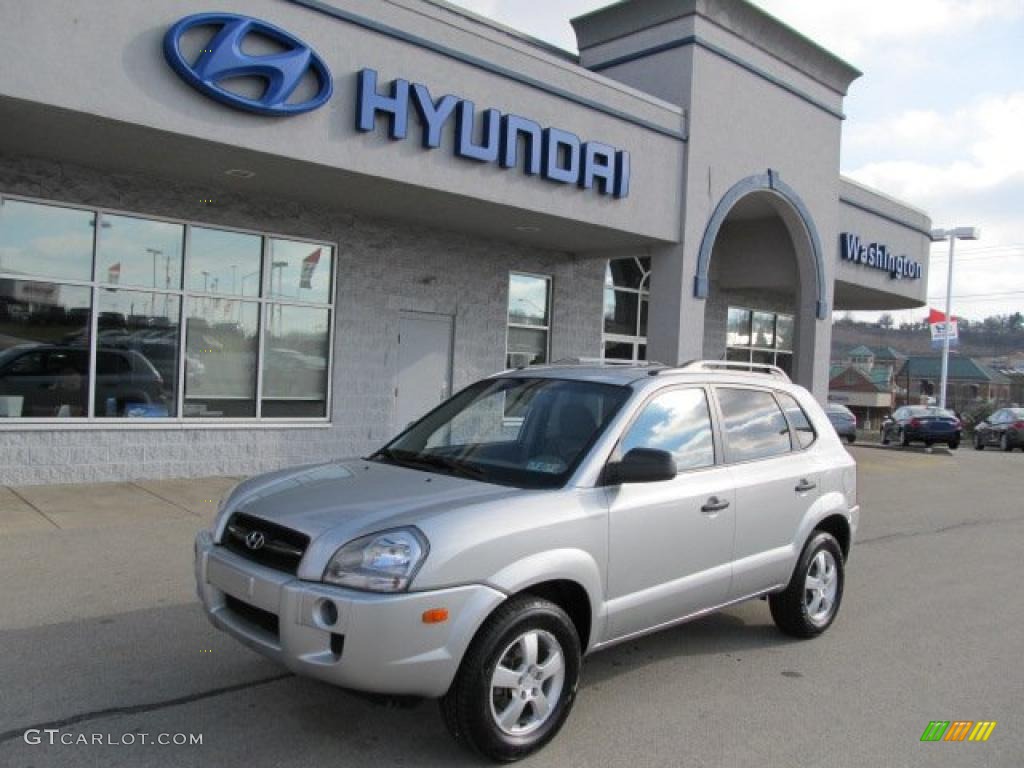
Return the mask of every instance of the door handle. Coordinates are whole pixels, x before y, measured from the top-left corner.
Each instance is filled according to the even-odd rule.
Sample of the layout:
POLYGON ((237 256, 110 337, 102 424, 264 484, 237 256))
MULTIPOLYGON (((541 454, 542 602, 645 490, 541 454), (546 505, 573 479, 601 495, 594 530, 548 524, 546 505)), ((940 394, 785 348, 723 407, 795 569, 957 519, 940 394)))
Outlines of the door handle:
POLYGON ((816 483, 811 482, 805 479, 801 479, 800 483, 794 488, 797 493, 807 492, 816 488, 816 483))
POLYGON ((715 496, 711 496, 701 508, 702 513, 716 513, 729 507, 730 503, 728 500, 721 500, 715 496))

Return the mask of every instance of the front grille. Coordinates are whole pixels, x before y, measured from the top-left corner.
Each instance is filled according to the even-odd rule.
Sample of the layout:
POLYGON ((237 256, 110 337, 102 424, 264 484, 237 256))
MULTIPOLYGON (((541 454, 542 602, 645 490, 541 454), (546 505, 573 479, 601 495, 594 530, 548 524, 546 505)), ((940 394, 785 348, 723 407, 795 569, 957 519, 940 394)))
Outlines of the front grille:
POLYGON ((309 537, 291 529, 241 513, 236 513, 229 521, 225 530, 222 543, 227 549, 240 556, 262 565, 295 575, 309 542, 309 537), (247 545, 247 539, 252 534, 262 534, 263 544, 255 549, 247 545))
POLYGON ((225 594, 225 604, 228 609, 239 618, 271 634, 275 639, 279 637, 279 620, 277 615, 246 603, 230 595, 225 594))

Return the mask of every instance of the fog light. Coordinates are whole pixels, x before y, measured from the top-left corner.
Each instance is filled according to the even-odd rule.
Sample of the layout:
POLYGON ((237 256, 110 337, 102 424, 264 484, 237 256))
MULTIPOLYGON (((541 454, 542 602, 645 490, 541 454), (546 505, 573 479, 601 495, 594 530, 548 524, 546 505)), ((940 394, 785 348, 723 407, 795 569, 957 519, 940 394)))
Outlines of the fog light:
POLYGON ((426 610, 422 615, 422 619, 423 623, 428 624, 442 623, 448 620, 449 614, 448 610, 445 608, 426 610))
POLYGON ((318 602, 317 611, 318 618, 321 624, 327 627, 332 627, 338 622, 338 610, 334 603, 329 600, 323 599, 318 602))

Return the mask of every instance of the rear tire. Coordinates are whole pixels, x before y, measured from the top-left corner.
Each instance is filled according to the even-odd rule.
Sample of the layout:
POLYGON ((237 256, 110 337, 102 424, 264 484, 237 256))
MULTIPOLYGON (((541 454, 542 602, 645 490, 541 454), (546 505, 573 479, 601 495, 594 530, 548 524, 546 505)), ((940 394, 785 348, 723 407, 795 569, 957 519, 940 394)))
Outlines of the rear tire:
POLYGON ((980 451, 984 450, 985 446, 981 436, 976 433, 975 434, 973 440, 974 449, 980 451))
POLYGON ((1004 433, 1000 439, 1000 447, 1002 451, 1007 452, 1013 451, 1010 445, 1006 434, 1004 433))
POLYGON ((453 737, 485 757, 498 761, 511 762, 524 758, 547 744, 559 731, 570 713, 577 691, 581 662, 580 640, 572 620, 558 605, 525 593, 510 599, 487 619, 468 648, 452 686, 439 703, 444 723, 453 737))
POLYGON ((948 446, 950 450, 957 450, 960 444, 960 440, 956 439, 948 442, 948 446))
POLYGON ((856 435, 852 434, 846 436, 846 442, 849 444, 854 444, 856 440, 856 435))
POLYGON ((817 531, 808 541, 799 559, 790 582, 784 591, 769 596, 769 604, 774 623, 784 633, 799 638, 812 638, 824 632, 834 620, 841 605, 844 583, 844 563, 842 551, 836 539, 829 532, 817 531))

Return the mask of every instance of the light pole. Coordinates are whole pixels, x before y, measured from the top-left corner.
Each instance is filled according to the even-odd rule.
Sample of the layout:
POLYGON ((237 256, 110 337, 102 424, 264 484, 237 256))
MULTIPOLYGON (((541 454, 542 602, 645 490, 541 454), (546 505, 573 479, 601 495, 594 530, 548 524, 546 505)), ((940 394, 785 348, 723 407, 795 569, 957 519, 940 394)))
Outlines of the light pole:
POLYGON ((951 305, 953 276, 954 248, 955 240, 976 240, 980 238, 980 229, 976 227, 958 227, 950 229, 933 229, 930 234, 933 242, 948 240, 949 246, 947 285, 940 386, 939 408, 946 409, 951 324, 952 325, 951 305))

